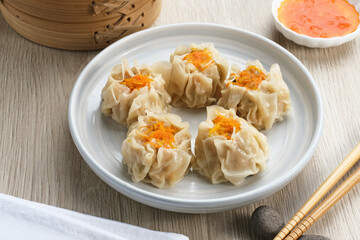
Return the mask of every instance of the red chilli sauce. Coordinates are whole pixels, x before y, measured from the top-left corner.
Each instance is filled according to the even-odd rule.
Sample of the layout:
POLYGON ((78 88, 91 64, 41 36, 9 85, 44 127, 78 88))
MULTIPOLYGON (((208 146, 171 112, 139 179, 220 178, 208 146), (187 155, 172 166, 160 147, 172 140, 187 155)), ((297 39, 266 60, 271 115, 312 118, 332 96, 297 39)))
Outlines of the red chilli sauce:
POLYGON ((345 0, 286 0, 281 3, 281 5, 278 11, 278 18, 280 22, 290 29, 298 33, 312 37, 329 38, 343 36, 355 31, 359 23, 359 14, 356 10, 355 7, 345 0))

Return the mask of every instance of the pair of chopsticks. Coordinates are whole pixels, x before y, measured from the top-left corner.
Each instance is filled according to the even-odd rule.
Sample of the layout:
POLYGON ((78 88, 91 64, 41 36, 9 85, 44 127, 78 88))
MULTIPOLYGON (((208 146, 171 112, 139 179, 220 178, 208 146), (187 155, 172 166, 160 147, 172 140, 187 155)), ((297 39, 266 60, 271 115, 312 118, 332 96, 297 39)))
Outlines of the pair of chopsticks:
POLYGON ((330 190, 349 170, 360 159, 360 142, 352 151, 338 166, 307 201, 290 220, 287 224, 278 234, 273 240, 296 240, 308 229, 340 199, 360 181, 360 167, 349 177, 332 193, 309 214, 308 214, 315 206, 330 190))

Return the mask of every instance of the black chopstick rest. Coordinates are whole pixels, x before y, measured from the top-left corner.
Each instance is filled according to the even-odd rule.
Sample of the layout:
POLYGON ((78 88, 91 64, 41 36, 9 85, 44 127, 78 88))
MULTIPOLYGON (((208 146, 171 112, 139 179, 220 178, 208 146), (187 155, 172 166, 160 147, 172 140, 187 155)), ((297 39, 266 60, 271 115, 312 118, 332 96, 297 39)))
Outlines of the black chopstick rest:
MULTIPOLYGON (((253 233, 258 237, 263 240, 273 240, 277 234, 285 225, 285 224, 277 210, 269 206, 264 205, 257 208, 253 213, 250 220, 250 227, 253 233)), ((304 235, 299 238, 301 240, 331 240, 328 238, 323 236, 315 235, 304 235)))

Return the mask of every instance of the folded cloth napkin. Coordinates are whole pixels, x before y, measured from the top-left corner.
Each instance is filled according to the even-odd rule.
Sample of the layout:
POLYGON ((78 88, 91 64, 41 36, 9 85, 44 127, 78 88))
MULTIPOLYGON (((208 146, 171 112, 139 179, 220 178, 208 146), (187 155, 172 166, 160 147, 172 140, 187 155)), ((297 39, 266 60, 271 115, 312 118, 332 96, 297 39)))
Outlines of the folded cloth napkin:
POLYGON ((68 210, 47 205, 33 202, 17 198, 0 193, 0 240, 7 240, 9 239, 14 240, 32 239, 41 240, 67 240, 71 239, 82 240, 166 240, 189 240, 186 236, 179 234, 154 231, 123 223, 83 214, 68 210))

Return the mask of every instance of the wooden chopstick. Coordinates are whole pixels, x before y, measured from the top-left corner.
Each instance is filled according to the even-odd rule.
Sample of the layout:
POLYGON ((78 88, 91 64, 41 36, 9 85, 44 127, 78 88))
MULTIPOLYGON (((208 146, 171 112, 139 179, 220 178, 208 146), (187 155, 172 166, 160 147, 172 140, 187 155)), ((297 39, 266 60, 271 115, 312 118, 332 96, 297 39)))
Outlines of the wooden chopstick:
MULTIPOLYGON (((330 190, 349 170, 358 160, 360 157, 360 142, 351 152, 338 166, 322 184, 315 192, 307 201, 289 221, 286 225, 277 235, 273 240, 282 240, 286 238, 289 234, 300 222, 314 207, 330 190)), ((357 183, 357 182, 353 179, 359 175, 359 170, 358 170, 347 180, 332 194, 324 201, 333 202, 333 204, 339 199, 357 183), (338 199, 338 197, 340 192, 345 192, 338 199), (356 182, 354 185, 353 181, 356 182), (348 189, 346 192, 344 190, 348 189)), ((323 213, 317 212, 326 210, 324 213, 328 210, 328 206, 322 204, 311 214, 317 219, 323 215, 323 213)), ((301 228, 297 228, 297 233, 300 233, 301 228)), ((310 227, 315 221, 310 220, 308 221, 313 222, 308 226, 310 227)), ((290 239, 298 239, 296 238, 287 238, 290 239)))
POLYGON ((284 240, 296 240, 307 230, 323 215, 339 200, 358 183, 360 182, 360 168, 359 168, 345 181, 331 194, 316 208, 300 223, 297 226, 284 240))

